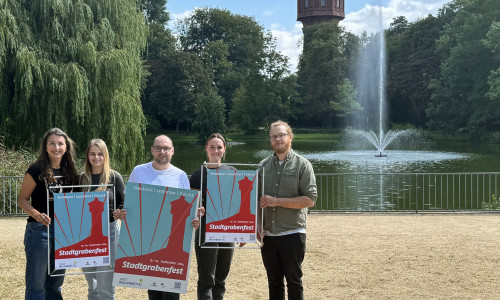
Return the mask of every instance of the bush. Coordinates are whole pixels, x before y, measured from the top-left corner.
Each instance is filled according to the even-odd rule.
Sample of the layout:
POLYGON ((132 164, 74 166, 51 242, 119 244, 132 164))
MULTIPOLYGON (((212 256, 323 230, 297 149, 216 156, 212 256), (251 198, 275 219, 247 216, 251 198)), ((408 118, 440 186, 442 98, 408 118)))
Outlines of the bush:
POLYGON ((8 150, 1 139, 0 141, 0 176, 23 176, 29 164, 35 161, 37 156, 34 154, 22 149, 17 151, 8 150))
POLYGON ((500 210, 500 199, 495 197, 495 195, 492 195, 492 198, 490 202, 482 202, 482 208, 486 210, 500 210))

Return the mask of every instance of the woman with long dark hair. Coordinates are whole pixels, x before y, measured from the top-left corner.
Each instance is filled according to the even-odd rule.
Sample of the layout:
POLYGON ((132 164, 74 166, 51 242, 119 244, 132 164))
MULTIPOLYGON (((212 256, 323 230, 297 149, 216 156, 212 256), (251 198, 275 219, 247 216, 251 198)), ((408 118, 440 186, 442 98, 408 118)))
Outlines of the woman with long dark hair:
MULTIPOLYGON (((197 261, 198 280, 197 289, 198 299, 208 300, 209 299, 223 299, 225 292, 225 281, 228 275, 234 252, 234 243, 205 243, 205 246, 209 246, 212 248, 202 248, 199 244, 199 233, 197 230, 195 240, 195 250, 197 261)), ((193 173, 190 179, 190 185, 192 190, 201 190, 201 178, 203 178, 202 208, 206 207, 207 169, 232 170, 236 168, 222 164, 226 149, 226 142, 224 138, 221 134, 215 133, 208 137, 205 148, 208 160, 206 167, 198 169, 193 173)), ((203 219, 207 216, 202 216, 202 224, 204 224, 203 219)), ((201 210, 201 215, 205 211, 201 210)), ((203 225, 200 230, 204 230, 203 225)))
POLYGON ((26 284, 25 299, 62 299, 61 289, 64 279, 64 270, 54 270, 54 252, 51 250, 50 265, 50 272, 52 276, 48 275, 49 262, 47 253, 50 242, 50 248, 54 250, 54 227, 52 222, 54 215, 53 192, 70 192, 71 190, 61 188, 53 189, 58 186, 71 186, 78 183, 78 175, 75 165, 75 145, 65 132, 58 128, 52 128, 46 132, 41 142, 38 159, 28 167, 22 183, 18 199, 18 204, 29 216, 24 239, 26 258, 26 271, 25 278, 26 284), (50 240, 48 238, 47 225, 50 231, 50 240))
POLYGON ((102 185, 98 187, 82 187, 83 191, 109 191, 109 209, 110 213, 109 224, 111 265, 107 266, 82 268, 89 286, 88 289, 88 299, 91 300, 115 299, 115 288, 112 284, 114 265, 116 257, 116 244, 118 228, 116 220, 124 218, 127 212, 123 210, 124 198, 124 190, 125 188, 122 176, 117 172, 110 168, 110 160, 108 148, 102 139, 94 139, 89 142, 86 152, 84 171, 80 176, 80 185, 102 185))

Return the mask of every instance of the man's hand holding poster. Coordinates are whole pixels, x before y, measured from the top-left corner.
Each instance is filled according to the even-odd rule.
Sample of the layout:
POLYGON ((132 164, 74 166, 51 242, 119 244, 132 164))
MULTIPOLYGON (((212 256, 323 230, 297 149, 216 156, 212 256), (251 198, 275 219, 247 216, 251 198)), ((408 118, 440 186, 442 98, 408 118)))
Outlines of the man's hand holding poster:
POLYGON ((257 171, 245 170, 209 170, 207 172, 206 211, 206 230, 205 242, 251 243, 256 242, 256 224, 257 194, 258 180, 257 171))
POLYGON ((193 228, 191 222, 195 217, 198 197, 198 191, 127 182, 124 208, 128 212, 126 218, 122 221, 113 281, 113 285, 173 292, 186 294, 191 250, 193 238, 193 228))
POLYGON ((55 228, 54 232, 55 244, 55 269, 61 269, 103 266, 110 264, 109 257, 110 253, 109 249, 110 245, 109 238, 109 213, 108 192, 104 191, 100 192, 60 193, 54 193, 54 216, 55 228))

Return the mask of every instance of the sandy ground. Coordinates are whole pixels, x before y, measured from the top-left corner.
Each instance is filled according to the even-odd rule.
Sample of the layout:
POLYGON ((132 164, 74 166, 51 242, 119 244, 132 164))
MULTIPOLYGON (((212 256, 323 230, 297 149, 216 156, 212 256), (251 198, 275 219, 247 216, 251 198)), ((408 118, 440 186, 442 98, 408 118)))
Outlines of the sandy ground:
MULTIPOLYGON (((303 265, 305 293, 305 299, 500 299, 500 214, 377 214, 366 213, 362 214, 314 214, 309 216, 306 257, 303 265)), ((3 235, 0 244, 0 268, 1 272, 0 299, 21 299, 24 295, 24 278, 25 262, 23 241, 25 218, 7 218, 0 218, 3 235)), ((243 249, 236 251, 227 285, 226 299, 267 299, 267 280, 258 249, 243 249)), ((64 299, 86 299, 86 283, 83 275, 66 276, 63 293, 64 299)), ((117 287, 116 299, 147 299, 146 290, 117 287)), ((189 278, 188 293, 180 299, 196 299, 196 262, 193 256, 189 278)))

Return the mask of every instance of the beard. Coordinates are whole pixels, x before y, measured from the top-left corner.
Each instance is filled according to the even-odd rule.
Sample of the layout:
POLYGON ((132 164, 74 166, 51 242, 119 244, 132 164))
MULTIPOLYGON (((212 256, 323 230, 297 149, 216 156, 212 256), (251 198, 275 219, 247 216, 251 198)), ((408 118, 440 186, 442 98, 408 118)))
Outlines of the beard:
POLYGON ((154 157, 155 164, 156 163, 160 165, 165 165, 169 163, 170 163, 170 158, 167 156, 163 157, 154 157))
POLYGON ((291 141, 289 140, 286 142, 281 144, 275 143, 277 144, 272 145, 272 149, 274 150, 276 154, 280 154, 287 153, 290 151, 291 147, 291 141))

